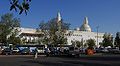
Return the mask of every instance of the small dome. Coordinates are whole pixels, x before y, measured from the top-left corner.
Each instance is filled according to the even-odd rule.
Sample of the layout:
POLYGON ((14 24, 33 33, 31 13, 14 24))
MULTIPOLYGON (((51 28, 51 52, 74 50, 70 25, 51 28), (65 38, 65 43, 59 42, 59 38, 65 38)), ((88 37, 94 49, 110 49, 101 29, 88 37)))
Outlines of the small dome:
POLYGON ((83 24, 80 28, 81 31, 86 31, 91 32, 91 29, 89 25, 88 24, 88 20, 86 16, 83 24))
POLYGON ((75 30, 80 31, 80 28, 76 28, 75 30))

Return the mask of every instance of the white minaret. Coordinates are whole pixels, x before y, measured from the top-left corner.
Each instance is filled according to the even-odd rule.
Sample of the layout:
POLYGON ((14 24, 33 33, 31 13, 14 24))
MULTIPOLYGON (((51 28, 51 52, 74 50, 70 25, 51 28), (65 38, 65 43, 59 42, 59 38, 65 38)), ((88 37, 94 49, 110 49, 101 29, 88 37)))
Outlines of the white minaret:
POLYGON ((59 11, 57 14, 57 18, 58 22, 61 21, 61 16, 59 11))
POLYGON ((88 24, 88 17, 85 17, 84 20, 84 24, 88 24))
POLYGON ((62 27, 61 19, 62 21, 61 16, 59 11, 57 14, 56 20, 57 19, 58 31, 61 31, 61 25, 62 27))

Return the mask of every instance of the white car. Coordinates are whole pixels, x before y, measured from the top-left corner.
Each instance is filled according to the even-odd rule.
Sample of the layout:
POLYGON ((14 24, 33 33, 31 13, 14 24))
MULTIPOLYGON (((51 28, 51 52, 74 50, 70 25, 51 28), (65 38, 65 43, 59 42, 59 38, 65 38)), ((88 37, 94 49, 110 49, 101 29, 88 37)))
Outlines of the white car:
POLYGON ((13 54, 15 54, 19 53, 20 50, 17 48, 13 48, 12 51, 13 54))
POLYGON ((79 56, 80 55, 80 51, 78 47, 69 47, 69 51, 68 55, 71 56, 79 56))
POLYGON ((45 50, 43 47, 38 47, 37 50, 39 54, 44 54, 45 50))

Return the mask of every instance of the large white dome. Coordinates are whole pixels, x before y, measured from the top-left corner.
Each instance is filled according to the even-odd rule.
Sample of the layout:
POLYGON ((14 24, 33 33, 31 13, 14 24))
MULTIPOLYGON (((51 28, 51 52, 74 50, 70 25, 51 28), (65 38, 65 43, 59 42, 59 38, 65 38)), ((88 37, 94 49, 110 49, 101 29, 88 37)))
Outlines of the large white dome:
POLYGON ((81 31, 86 31, 91 32, 91 29, 89 25, 88 24, 88 19, 89 18, 85 17, 84 22, 82 26, 80 28, 81 31))

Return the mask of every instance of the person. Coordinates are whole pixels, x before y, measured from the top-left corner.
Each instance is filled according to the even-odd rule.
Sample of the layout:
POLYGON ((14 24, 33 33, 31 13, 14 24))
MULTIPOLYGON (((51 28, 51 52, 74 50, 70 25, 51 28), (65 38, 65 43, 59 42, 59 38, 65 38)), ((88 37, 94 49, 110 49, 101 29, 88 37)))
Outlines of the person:
POLYGON ((35 50, 34 59, 37 59, 38 55, 38 52, 37 47, 35 50))

